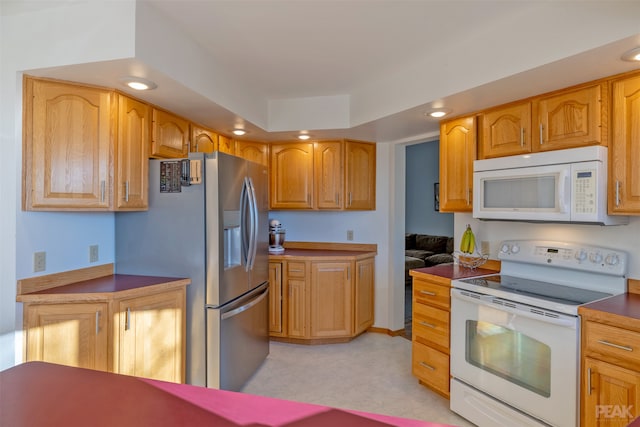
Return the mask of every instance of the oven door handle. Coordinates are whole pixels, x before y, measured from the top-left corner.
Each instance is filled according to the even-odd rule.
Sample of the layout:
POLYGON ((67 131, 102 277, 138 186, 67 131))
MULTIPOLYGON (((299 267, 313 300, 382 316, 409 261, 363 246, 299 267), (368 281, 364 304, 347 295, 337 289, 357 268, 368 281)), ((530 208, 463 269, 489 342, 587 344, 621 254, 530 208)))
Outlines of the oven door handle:
POLYGON ((506 305, 493 302, 496 301, 502 301, 511 304, 518 304, 518 303, 490 295, 482 294, 471 291, 451 288, 451 297, 474 304, 486 306, 499 310, 547 323, 565 327, 573 329, 577 329, 577 318, 570 316, 553 313, 543 309, 539 309, 535 312, 529 311, 506 305))

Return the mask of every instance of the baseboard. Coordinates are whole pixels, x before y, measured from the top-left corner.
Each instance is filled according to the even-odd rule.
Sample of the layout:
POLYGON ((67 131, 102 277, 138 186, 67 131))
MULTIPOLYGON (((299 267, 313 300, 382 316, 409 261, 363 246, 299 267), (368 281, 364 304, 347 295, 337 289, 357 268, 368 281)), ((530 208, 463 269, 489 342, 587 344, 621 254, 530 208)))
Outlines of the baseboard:
POLYGON ((371 327, 367 329, 367 332, 380 333, 386 334, 392 336, 398 336, 403 335, 405 334, 405 330, 404 328, 399 330, 391 330, 387 328, 371 327))

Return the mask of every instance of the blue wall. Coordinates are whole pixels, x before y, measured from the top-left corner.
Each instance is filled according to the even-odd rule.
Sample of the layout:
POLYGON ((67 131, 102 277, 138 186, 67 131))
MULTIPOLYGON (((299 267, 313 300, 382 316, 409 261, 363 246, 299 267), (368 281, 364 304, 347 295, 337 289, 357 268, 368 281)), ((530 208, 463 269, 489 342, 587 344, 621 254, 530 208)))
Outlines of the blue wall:
POLYGON ((434 210, 434 183, 439 182, 439 141, 433 141, 407 146, 406 150, 406 196, 405 227, 406 233, 416 233, 453 236, 454 224, 454 217, 452 213, 440 213, 434 210))

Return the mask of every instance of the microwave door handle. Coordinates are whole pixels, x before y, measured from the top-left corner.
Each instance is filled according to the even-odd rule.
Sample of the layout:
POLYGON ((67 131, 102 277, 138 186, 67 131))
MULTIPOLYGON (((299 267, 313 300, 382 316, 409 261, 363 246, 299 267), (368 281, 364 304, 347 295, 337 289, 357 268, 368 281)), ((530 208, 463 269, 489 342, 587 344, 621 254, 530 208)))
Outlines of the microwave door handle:
POLYGON ((567 191, 569 187, 570 183, 570 177, 568 171, 562 171, 560 175, 560 183, 558 193, 559 208, 561 213, 567 213, 569 210, 569 205, 570 201, 566 199, 570 196, 570 191, 567 191))

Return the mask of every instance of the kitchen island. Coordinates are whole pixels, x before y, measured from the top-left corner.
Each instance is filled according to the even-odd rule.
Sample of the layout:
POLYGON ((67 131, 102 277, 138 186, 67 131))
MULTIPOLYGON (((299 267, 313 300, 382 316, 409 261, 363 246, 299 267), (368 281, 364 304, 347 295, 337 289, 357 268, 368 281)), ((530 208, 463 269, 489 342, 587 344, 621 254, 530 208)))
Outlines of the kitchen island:
POLYGON ((240 393, 141 378, 40 362, 28 362, 0 372, 0 425, 15 427, 110 427, 116 425, 122 427, 162 427, 187 426, 191 427, 264 426, 324 426, 328 425, 362 427, 390 426, 407 427, 446 427, 441 424, 355 411, 343 410, 322 406, 240 393))

